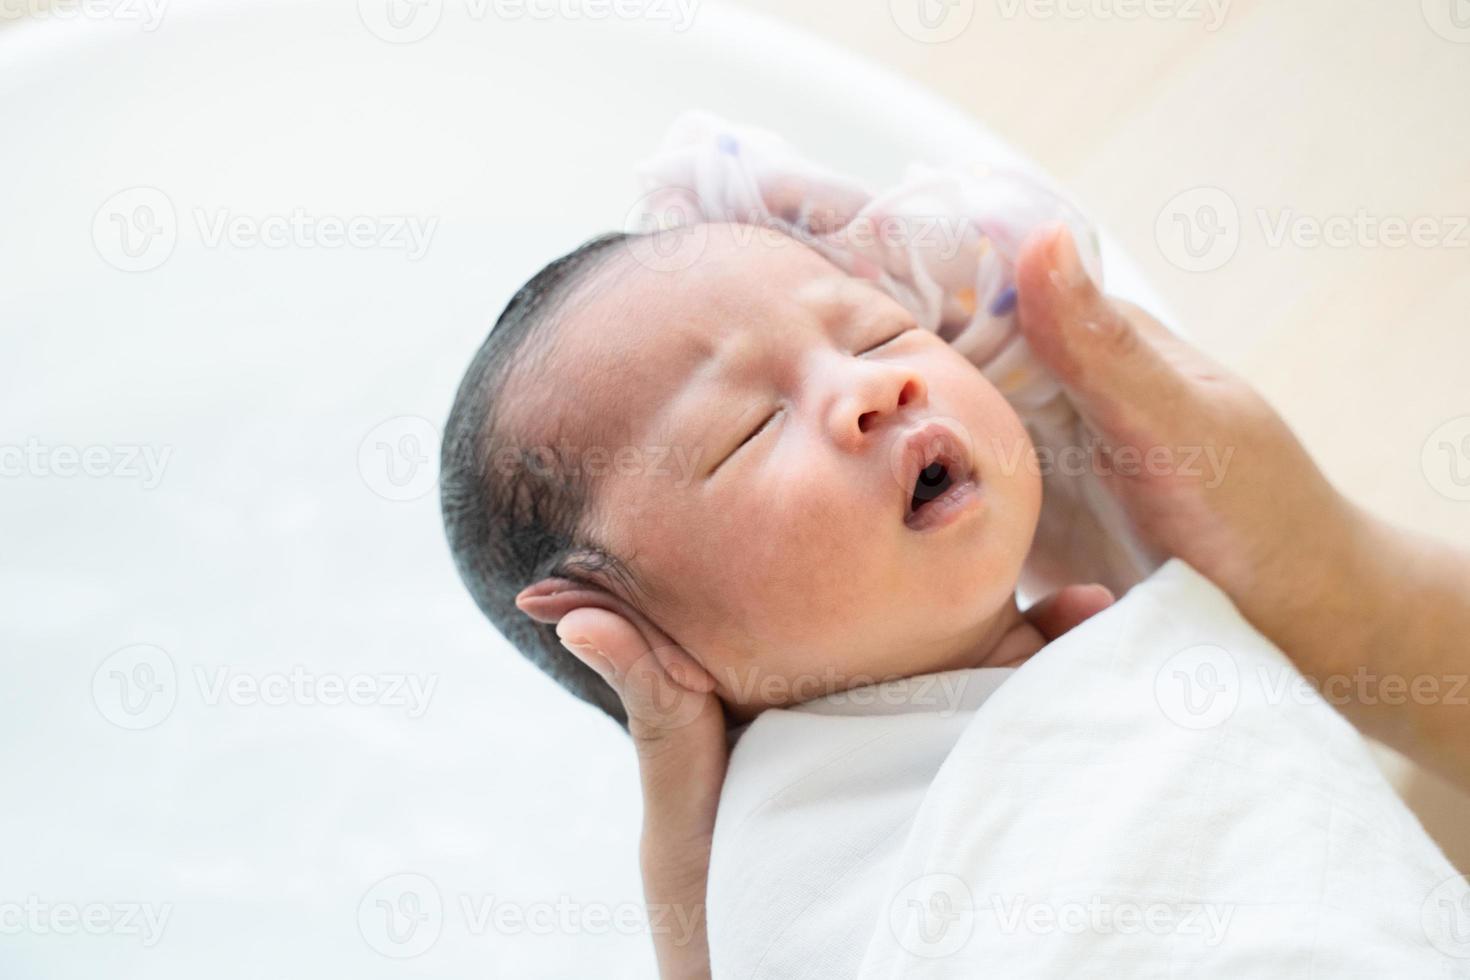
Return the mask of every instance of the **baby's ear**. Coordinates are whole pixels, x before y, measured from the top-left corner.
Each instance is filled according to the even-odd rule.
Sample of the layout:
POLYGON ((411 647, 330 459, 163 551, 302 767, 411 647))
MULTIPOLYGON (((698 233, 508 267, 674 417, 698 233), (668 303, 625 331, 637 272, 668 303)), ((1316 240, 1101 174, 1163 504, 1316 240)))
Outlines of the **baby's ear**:
POLYGON ((574 609, 586 607, 617 609, 616 600, 604 590, 564 578, 548 577, 525 588, 516 596, 515 603, 520 610, 532 619, 542 623, 555 624, 574 609))

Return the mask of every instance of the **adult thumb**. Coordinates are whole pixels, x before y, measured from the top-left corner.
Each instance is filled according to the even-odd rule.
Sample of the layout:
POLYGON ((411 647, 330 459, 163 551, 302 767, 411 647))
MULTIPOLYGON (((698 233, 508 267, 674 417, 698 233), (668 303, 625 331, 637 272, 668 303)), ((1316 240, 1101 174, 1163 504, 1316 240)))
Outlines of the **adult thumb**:
POLYGON ((1147 313, 1107 297, 1086 272, 1067 226, 1059 224, 1037 232, 1024 244, 1017 261, 1020 327, 1035 355, 1062 383, 1081 415, 1110 442, 1141 442, 1157 438, 1194 393, 1181 367, 1189 349, 1147 313))

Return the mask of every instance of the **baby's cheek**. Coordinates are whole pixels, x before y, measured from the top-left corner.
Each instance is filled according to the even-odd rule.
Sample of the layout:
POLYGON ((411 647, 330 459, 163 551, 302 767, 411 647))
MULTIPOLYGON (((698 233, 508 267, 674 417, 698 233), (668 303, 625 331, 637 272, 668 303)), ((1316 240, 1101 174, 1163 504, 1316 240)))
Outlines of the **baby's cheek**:
POLYGON ((993 386, 983 381, 972 389, 973 405, 977 421, 974 446, 982 476, 989 484, 992 496, 1000 495, 998 501, 1009 524, 1006 529, 1015 531, 1028 541, 1040 505, 1041 481, 1039 464, 1032 441, 1015 410, 993 386))
POLYGON ((743 601, 750 629, 765 639, 807 643, 830 632, 832 620, 850 616, 852 606, 867 592, 870 579, 864 562, 877 557, 867 515, 860 509, 861 493, 834 484, 832 471, 819 466, 768 473, 758 494, 749 494, 733 507, 719 535, 720 549, 729 564, 729 586, 743 601))

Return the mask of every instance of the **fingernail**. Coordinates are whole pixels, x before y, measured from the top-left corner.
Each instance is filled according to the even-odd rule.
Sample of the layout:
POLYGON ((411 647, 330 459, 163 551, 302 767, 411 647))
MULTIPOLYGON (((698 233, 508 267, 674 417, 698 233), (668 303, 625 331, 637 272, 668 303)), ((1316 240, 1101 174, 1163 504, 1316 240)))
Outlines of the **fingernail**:
POLYGON ((574 637, 559 637, 561 644, 582 662, 595 671, 606 680, 611 680, 614 673, 610 660, 604 655, 584 637, 576 636, 574 637))
POLYGON ((1069 229, 1063 227, 1058 233, 1053 245, 1053 255, 1055 266, 1051 274, 1052 281, 1058 288, 1077 289, 1088 283, 1090 278, 1082 264, 1072 235, 1069 229))

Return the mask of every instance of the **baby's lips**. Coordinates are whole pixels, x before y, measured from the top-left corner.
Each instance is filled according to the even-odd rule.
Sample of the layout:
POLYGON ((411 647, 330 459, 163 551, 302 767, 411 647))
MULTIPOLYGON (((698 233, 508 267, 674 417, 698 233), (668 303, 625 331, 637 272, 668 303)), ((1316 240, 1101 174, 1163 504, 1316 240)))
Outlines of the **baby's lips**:
POLYGON ((963 462, 972 477, 978 475, 973 437, 966 426, 952 417, 932 416, 904 430, 889 449, 889 468, 895 482, 904 495, 905 512, 918 476, 927 460, 939 457, 963 462))

